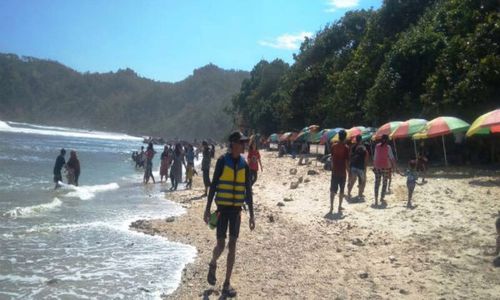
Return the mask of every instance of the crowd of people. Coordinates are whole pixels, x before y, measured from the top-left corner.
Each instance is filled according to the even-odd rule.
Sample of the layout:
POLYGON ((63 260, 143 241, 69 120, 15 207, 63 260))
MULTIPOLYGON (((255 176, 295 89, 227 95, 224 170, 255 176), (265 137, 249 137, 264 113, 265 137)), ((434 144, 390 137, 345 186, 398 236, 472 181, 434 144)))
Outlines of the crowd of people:
MULTIPOLYGON (((181 143, 171 144, 166 144, 160 156, 160 166, 159 171, 160 179, 160 183, 167 182, 170 178, 171 185, 170 190, 174 191, 178 189, 179 183, 183 182, 182 173, 184 167, 185 170, 185 184, 186 189, 192 189, 193 176, 198 175, 194 163, 195 159, 199 159, 199 154, 202 153, 202 163, 203 179, 205 187, 205 195, 207 194, 210 183, 209 173, 211 160, 215 154, 215 147, 213 144, 209 145, 207 141, 203 141, 200 147, 195 148, 192 144, 187 144, 183 146, 181 143)), ((153 143, 149 142, 145 151, 142 145, 140 151, 133 151, 132 158, 135 163, 136 168, 144 168, 143 184, 147 184, 151 178, 153 183, 156 183, 153 173, 153 159, 156 153, 154 149, 153 143)))

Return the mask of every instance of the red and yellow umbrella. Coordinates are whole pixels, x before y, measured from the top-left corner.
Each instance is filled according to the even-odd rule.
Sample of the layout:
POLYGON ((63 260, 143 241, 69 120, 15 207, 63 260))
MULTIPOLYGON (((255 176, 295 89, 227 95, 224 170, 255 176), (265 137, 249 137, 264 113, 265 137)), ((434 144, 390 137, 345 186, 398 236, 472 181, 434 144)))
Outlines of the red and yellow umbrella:
POLYGON ((413 139, 422 139, 442 136, 443 149, 444 153, 445 165, 448 165, 447 161, 446 150, 444 139, 444 136, 451 133, 464 132, 471 126, 468 123, 458 118, 454 117, 438 117, 428 122, 423 131, 413 135, 413 139))
POLYGON ((380 127, 379 128, 372 137, 373 140, 377 140, 379 139, 385 134, 390 136, 398 127, 402 122, 400 121, 392 121, 394 122, 390 122, 386 123, 380 127))
POLYGON ((466 134, 467 138, 473 135, 486 135, 492 133, 500 133, 500 108, 495 110, 487 113, 479 117, 474 121, 469 129, 466 134))

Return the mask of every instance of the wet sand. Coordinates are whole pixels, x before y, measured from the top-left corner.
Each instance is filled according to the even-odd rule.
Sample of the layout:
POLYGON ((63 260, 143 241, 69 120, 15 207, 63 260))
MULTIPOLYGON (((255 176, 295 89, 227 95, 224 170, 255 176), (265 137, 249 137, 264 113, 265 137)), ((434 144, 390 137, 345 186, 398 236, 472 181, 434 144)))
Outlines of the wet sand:
MULTIPOLYGON (((342 215, 328 214, 330 172, 322 170, 322 164, 314 162, 302 167, 290 157, 277 158, 277 153, 261 151, 264 169, 254 187, 256 230, 250 231, 248 227, 248 214, 243 214, 232 283, 241 299, 460 299, 500 299, 500 269, 492 265, 496 234, 494 222, 500 211, 500 171, 486 171, 463 168, 432 169, 426 184, 416 187, 413 202, 416 208, 406 209, 406 177, 393 175, 391 194, 386 196, 387 208, 372 208, 374 175, 369 169, 364 202, 344 202, 342 215), (297 188, 291 189, 291 182, 300 182, 297 188), (296 175, 291 175, 290 169, 297 169, 296 175)), ((195 246, 199 256, 184 269, 181 286, 167 299, 194 299, 198 298, 219 299, 225 272, 226 251, 218 261, 217 286, 211 287, 206 281, 208 265, 215 242, 215 231, 208 228, 202 220, 206 199, 200 197, 203 192, 202 176, 195 176, 192 190, 166 193, 165 197, 180 203, 187 208, 187 213, 174 219, 143 221, 134 224, 136 230, 195 246)), ((352 194, 358 193, 355 185, 352 194)))

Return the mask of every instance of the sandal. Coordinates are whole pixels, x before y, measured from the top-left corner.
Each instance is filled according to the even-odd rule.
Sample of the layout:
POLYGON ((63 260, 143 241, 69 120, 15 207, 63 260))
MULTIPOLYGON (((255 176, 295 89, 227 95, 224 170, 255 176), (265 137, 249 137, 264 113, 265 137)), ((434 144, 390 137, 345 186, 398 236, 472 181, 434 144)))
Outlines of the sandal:
POLYGON ((228 283, 224 283, 223 289, 222 290, 222 294, 229 298, 232 298, 237 296, 237 293, 235 289, 228 283))
POLYGON ((211 285, 215 285, 216 283, 216 272, 217 266, 215 265, 209 264, 209 269, 207 277, 207 282, 211 285))

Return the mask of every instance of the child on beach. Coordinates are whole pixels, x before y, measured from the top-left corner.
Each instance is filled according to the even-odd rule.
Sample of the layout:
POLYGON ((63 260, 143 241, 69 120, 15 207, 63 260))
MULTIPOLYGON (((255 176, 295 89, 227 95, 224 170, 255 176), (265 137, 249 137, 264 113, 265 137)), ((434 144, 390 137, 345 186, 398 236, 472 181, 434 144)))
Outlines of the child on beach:
POLYGON ((187 165, 186 174, 186 181, 187 181, 186 185, 186 189, 191 189, 192 187, 192 183, 193 177, 194 175, 198 175, 194 167, 194 165, 190 164, 187 165))
POLYGON ((416 170, 416 166, 417 164, 415 160, 410 160, 408 166, 410 167, 404 172, 406 173, 400 173, 401 176, 403 176, 407 177, 407 181, 406 183, 408 190, 408 197, 407 206, 408 208, 412 208, 412 197, 418 178, 418 174, 416 170))

